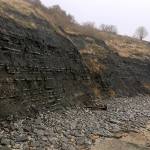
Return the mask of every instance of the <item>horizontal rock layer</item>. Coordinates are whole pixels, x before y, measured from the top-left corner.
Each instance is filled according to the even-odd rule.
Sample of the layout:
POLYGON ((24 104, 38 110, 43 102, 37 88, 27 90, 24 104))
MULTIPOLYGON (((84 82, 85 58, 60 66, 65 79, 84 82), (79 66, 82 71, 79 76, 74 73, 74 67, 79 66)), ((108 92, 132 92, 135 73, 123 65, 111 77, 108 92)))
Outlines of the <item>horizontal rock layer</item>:
POLYGON ((20 26, 11 20, 6 19, 1 17, 0 20, 0 86, 0 114, 5 115, 10 114, 14 112, 33 111, 38 111, 38 109, 46 108, 51 108, 50 110, 72 106, 75 104, 74 99, 78 99, 85 96, 87 101, 90 97, 89 91, 87 85, 89 81, 89 78, 84 65, 82 62, 80 55, 78 51, 67 38, 64 37, 55 32, 49 24, 49 31, 28 29, 20 26))

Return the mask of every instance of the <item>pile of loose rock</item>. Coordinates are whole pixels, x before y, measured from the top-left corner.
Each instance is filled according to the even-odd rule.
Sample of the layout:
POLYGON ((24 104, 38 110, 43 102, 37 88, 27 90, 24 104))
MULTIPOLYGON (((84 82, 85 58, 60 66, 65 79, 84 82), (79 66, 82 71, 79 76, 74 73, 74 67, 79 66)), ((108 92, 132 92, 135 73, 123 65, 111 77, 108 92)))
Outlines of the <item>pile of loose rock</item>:
POLYGON ((96 110, 96 111, 88 109, 78 108, 74 109, 68 108, 68 110, 61 112, 51 112, 39 113, 39 115, 34 118, 30 118, 28 117, 16 120, 14 120, 13 116, 4 121, 4 120, 0 122, 0 150, 36 150, 55 150, 59 149, 64 150, 89 149, 94 144, 96 139, 100 137, 116 137, 120 135, 116 133, 124 132, 137 131, 139 128, 144 127, 146 123, 150 120, 150 97, 146 96, 139 96, 132 98, 121 98, 111 99, 103 101, 103 103, 107 104, 107 111, 101 110, 96 110))

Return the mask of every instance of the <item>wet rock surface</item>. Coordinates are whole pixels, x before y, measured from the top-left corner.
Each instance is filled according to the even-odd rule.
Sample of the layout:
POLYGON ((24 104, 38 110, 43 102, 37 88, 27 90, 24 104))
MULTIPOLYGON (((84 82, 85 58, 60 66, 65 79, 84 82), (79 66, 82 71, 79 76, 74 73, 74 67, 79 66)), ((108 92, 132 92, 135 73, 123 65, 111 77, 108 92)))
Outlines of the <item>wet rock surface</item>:
MULTIPOLYGON (((65 111, 60 113, 52 112, 41 113, 33 118, 29 117, 15 120, 8 118, 8 121, 1 121, 0 126, 0 135, 1 147, 7 147, 13 150, 18 150, 16 149, 25 150, 33 149, 46 150, 61 149, 67 150, 71 150, 90 149, 97 139, 106 138, 113 138, 117 139, 122 137, 124 133, 128 133, 131 132, 136 133, 140 132, 140 128, 145 128, 147 123, 150 119, 150 97, 138 96, 133 98, 121 98, 105 100, 103 103, 106 103, 108 108, 107 111, 99 110, 94 111, 89 109, 78 108, 74 109, 69 108, 69 109, 65 111)), ((146 148, 149 149, 148 144, 146 148)))

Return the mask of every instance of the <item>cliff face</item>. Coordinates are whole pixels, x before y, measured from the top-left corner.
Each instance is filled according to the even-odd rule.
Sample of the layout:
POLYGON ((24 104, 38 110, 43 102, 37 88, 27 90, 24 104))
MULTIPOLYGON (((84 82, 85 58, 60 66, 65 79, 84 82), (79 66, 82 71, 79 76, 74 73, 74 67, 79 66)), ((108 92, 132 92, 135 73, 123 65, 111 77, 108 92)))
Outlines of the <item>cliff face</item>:
POLYGON ((148 42, 142 42, 128 37, 124 37, 115 35, 109 35, 105 40, 105 42, 99 39, 94 38, 83 35, 65 33, 69 35, 72 40, 77 46, 80 50, 81 55, 87 67, 90 71, 90 75, 94 82, 97 86, 99 90, 99 96, 134 96, 138 94, 150 94, 150 56, 149 58, 150 47, 148 42))
POLYGON ((41 8, 36 7, 24 0, 1 0, 0 3, 0 116, 6 116, 10 114, 21 113, 33 114, 46 109, 51 110, 61 110, 67 107, 80 105, 81 106, 90 106, 99 104, 99 98, 103 97, 120 96, 134 96, 138 94, 150 94, 150 57, 149 55, 150 47, 149 43, 136 41, 130 38, 109 35, 106 37, 102 37, 103 40, 92 37, 67 32, 54 26, 49 14, 41 8), (98 101, 93 101, 95 99, 98 101))
MULTIPOLYGON (((84 101, 80 102, 81 97, 87 101, 91 99, 92 94, 88 88, 89 78, 84 65, 82 61, 79 53, 75 46, 66 38, 55 31, 54 27, 45 20, 32 16, 32 23, 37 23, 39 22, 42 27, 42 25, 47 29, 38 28, 34 28, 20 25, 16 20, 9 18, 1 13, 0 22, 0 89, 0 114, 5 115, 12 114, 16 112, 24 113, 25 112, 29 113, 33 111, 38 113, 38 111, 46 108, 50 110, 61 109, 69 106, 73 106, 79 102, 84 105, 84 101)), ((15 14, 20 15, 16 10, 15 14)), ((26 16, 28 20, 31 16, 30 16, 26 16)), ((6 11, 9 12, 10 10, 6 11)))

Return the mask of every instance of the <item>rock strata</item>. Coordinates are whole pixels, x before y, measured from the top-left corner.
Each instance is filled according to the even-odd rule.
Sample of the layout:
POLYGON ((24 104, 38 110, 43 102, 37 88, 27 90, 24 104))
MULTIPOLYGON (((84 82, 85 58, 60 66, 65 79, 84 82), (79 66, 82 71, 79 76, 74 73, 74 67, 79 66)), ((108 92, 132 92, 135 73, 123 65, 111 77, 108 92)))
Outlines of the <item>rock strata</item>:
POLYGON ((0 87, 0 116, 6 116, 9 114, 13 114, 16 112, 22 113, 26 112, 27 114, 38 113, 38 111, 45 108, 52 110, 61 110, 71 106, 75 106, 75 104, 84 104, 89 99, 90 101, 92 95, 87 85, 90 84, 89 76, 79 54, 78 50, 72 44, 68 39, 62 36, 54 31, 52 26, 49 25, 49 32, 45 31, 45 30, 24 28, 16 23, 12 20, 1 17, 0 20, 0 87), (79 100, 82 98, 82 101, 79 100))

